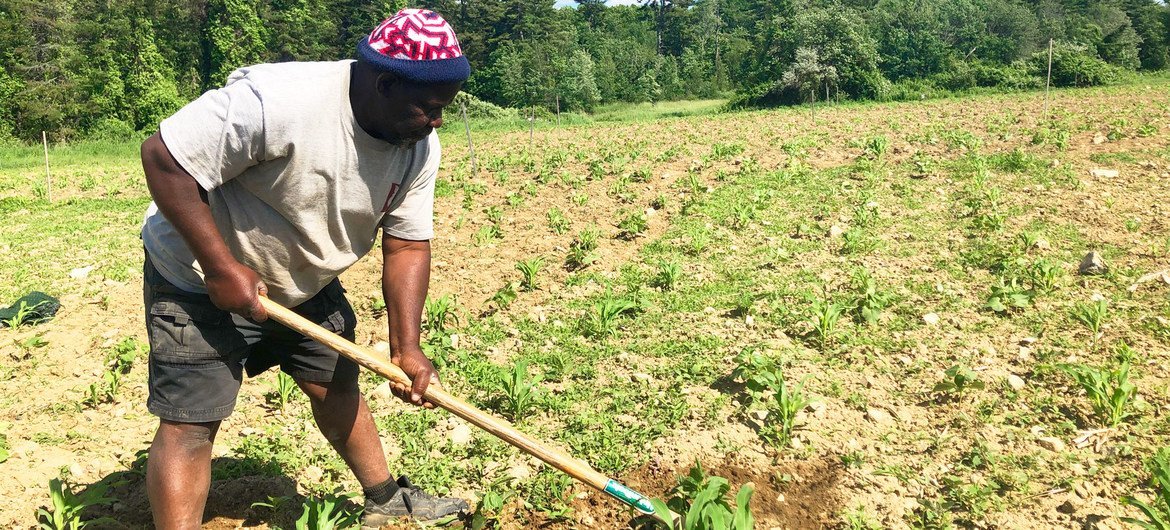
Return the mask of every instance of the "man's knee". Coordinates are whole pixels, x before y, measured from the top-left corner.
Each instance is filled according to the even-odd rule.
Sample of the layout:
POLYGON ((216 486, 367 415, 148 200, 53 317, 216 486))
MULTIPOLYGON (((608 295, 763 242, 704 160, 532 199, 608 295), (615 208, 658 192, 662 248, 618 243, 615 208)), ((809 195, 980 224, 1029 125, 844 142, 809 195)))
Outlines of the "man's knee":
POLYGON ((216 434, 220 425, 220 421, 201 423, 184 423, 167 420, 161 420, 155 440, 156 444, 160 442, 169 448, 177 449, 189 452, 209 449, 214 442, 216 434))
POLYGON ((359 387, 356 380, 350 381, 315 382, 299 380, 296 382, 315 406, 351 406, 361 397, 359 387))

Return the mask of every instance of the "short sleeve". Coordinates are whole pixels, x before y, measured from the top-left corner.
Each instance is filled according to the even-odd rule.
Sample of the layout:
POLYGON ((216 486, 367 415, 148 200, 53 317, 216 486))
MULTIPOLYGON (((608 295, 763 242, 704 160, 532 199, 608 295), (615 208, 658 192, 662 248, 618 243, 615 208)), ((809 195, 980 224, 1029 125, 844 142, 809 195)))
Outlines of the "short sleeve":
POLYGON ((400 239, 420 241, 433 239, 433 211, 435 184, 441 156, 441 150, 436 136, 433 132, 428 140, 426 160, 416 177, 408 183, 401 201, 394 201, 398 204, 387 212, 382 222, 383 233, 400 239))
POLYGON ((178 111, 160 124, 160 134, 165 144, 178 163, 206 190, 211 190, 236 177, 249 167, 258 164, 264 157, 264 116, 262 102, 252 82, 245 77, 234 75, 227 86, 207 92, 178 111))

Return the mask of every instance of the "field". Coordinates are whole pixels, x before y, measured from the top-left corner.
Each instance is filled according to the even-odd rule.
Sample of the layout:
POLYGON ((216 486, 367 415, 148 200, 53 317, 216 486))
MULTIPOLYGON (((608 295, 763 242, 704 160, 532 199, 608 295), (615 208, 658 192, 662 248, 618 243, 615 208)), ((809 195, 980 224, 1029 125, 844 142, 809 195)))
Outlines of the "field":
MULTIPOLYGON (((731 482, 731 495, 750 481, 757 528, 1124 528, 1120 517, 1142 515, 1122 497, 1153 498, 1146 462, 1170 442, 1170 272, 1170 213, 1170 85, 1160 81, 1116 88, 1053 92, 1050 120, 1041 120, 1044 94, 1019 94, 897 104, 849 105, 538 128, 531 144, 528 130, 477 133, 478 173, 472 175, 461 122, 448 122, 436 210, 437 233, 426 341, 448 389, 652 496, 664 497, 695 464, 731 482), (1106 269, 1082 275, 1078 265, 1090 250, 1102 255, 1106 269)), ((49 324, 0 330, 1 525, 32 529, 53 478, 64 477, 76 492, 107 484, 114 503, 91 511, 137 529, 150 521, 142 483, 144 455, 157 421, 144 409, 146 374, 138 224, 149 201, 133 144, 54 149, 52 190, 46 187, 39 149, 0 151, 0 306, 33 289, 60 296, 64 308, 49 324)), ((363 376, 393 469, 434 490, 468 498, 489 527, 623 528, 633 513, 442 412, 413 409, 395 401, 374 376, 363 376)), ((219 433, 208 514, 210 528, 291 526, 306 500, 360 489, 313 425, 306 401, 271 372, 246 383, 236 410, 219 433)), ((358 342, 385 351, 386 323, 378 285, 379 264, 371 255, 341 277, 360 319, 358 342)))

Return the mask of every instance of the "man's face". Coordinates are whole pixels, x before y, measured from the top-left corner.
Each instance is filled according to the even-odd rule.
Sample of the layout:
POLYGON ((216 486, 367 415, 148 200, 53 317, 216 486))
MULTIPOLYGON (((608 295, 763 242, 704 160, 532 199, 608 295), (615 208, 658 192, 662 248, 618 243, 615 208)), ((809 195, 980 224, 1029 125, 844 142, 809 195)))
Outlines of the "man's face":
POLYGON ((379 102, 378 109, 378 132, 382 139, 392 144, 405 147, 410 146, 428 137, 433 130, 441 127, 443 109, 451 103, 461 88, 461 83, 438 85, 421 85, 397 80, 389 76, 384 76, 378 79, 379 102))

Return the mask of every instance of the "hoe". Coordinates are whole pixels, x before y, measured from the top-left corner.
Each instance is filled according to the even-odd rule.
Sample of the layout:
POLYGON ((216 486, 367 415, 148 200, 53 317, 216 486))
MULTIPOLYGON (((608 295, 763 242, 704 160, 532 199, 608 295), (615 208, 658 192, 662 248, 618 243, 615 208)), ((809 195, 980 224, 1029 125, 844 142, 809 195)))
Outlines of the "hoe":
MULTIPOLYGON (((620 501, 641 513, 652 517, 672 528, 678 528, 680 519, 674 512, 658 513, 646 497, 621 483, 597 471, 586 463, 529 437, 514 428, 507 422, 490 415, 437 387, 431 385, 423 395, 427 400, 529 454, 558 469, 579 481, 620 501)), ((260 300, 271 318, 308 337, 317 341, 387 379, 408 386, 412 385, 410 379, 399 367, 359 346, 317 325, 275 302, 261 296, 260 300)))

